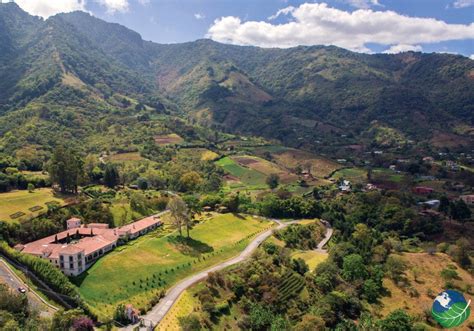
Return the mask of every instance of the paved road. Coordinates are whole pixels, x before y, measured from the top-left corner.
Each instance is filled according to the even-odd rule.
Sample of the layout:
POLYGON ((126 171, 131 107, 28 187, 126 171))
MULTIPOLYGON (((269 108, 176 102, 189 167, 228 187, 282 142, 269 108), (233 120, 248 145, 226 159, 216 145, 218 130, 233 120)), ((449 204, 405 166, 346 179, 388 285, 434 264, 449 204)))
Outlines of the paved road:
POLYGON ((317 252, 323 253, 327 253, 327 249, 324 248, 324 246, 328 243, 331 238, 333 234, 333 229, 330 224, 330 223, 324 220, 320 221, 325 225, 326 229, 326 231, 325 238, 320 242, 315 250, 317 252))
MULTIPOLYGON (((273 234, 274 230, 281 229, 291 224, 297 223, 299 221, 284 222, 275 219, 271 219, 279 225, 275 228, 271 229, 264 232, 259 235, 236 257, 221 263, 215 266, 200 272, 180 282, 170 289, 165 296, 161 299, 159 303, 152 308, 147 314, 142 317, 145 326, 144 330, 148 327, 152 329, 151 325, 156 326, 165 316, 179 297, 187 288, 200 281, 208 277, 209 273, 215 272, 248 259, 252 254, 260 245, 264 241, 273 234)), ((324 221, 323 223, 327 229, 325 237, 318 246, 317 250, 326 254, 326 250, 323 248, 332 236, 333 230, 328 222, 324 221)), ((130 325, 121 330, 133 330, 137 325, 130 325)))
POLYGON ((3 283, 10 287, 13 291, 17 291, 19 287, 24 287, 27 291, 28 302, 31 308, 31 309, 39 311, 41 316, 47 317, 51 317, 57 309, 55 309, 44 302, 42 298, 35 292, 30 289, 10 268, 3 259, 0 259, 0 283, 3 283))

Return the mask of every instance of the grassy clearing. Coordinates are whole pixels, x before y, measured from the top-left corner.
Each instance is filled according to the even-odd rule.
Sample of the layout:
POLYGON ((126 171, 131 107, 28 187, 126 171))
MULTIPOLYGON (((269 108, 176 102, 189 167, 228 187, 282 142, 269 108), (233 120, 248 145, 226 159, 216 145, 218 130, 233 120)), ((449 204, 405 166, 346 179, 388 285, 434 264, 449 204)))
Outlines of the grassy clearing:
POLYGON ((353 183, 366 183, 367 181, 367 172, 365 169, 355 168, 348 168, 344 169, 341 169, 335 172, 332 177, 338 180, 338 179, 343 178, 352 182, 353 183))
POLYGON ((169 134, 156 136, 154 138, 156 144, 159 145, 165 145, 180 144, 184 142, 184 139, 178 135, 174 133, 169 134))
POLYGON ((323 262, 327 259, 328 255, 326 254, 314 251, 303 251, 295 250, 290 256, 294 259, 301 258, 305 261, 308 266, 310 271, 314 271, 315 267, 322 262, 323 262))
POLYGON ((177 331, 181 330, 179 323, 179 318, 187 316, 195 311, 199 306, 199 300, 191 294, 189 290, 184 291, 176 302, 158 325, 157 330, 167 330, 177 331))
POLYGON ((65 204, 64 198, 58 195, 54 194, 53 190, 49 188, 43 188, 39 189, 35 189, 32 193, 26 190, 18 190, 0 194, 0 219, 2 220, 14 222, 21 217, 35 217, 41 213, 47 211, 47 207, 46 203, 54 201, 59 203, 61 206, 65 204), (17 218, 12 218, 10 217, 16 213, 24 213, 24 215, 17 218), (30 208, 35 209, 36 205, 43 208, 31 212, 30 208))
POLYGON ((83 297, 93 310, 102 318, 110 317, 118 303, 130 303, 139 308, 147 308, 147 303, 162 289, 168 288, 178 281, 192 274, 236 255, 244 249, 251 237, 274 225, 266 221, 230 214, 216 216, 197 225, 191 231, 192 241, 188 242, 179 241, 175 231, 171 234, 163 230, 159 230, 131 242, 124 246, 120 247, 98 261, 78 279, 75 280, 83 297))
MULTIPOLYGON (((406 253, 400 256, 408 265, 406 276, 413 288, 419 293, 419 297, 412 297, 404 290, 396 286, 392 280, 384 279, 384 285, 388 290, 391 295, 382 298, 381 304, 374 307, 374 311, 379 313, 381 316, 385 316, 395 309, 404 308, 410 315, 417 316, 423 316, 426 310, 430 310, 435 296, 439 293, 446 289, 444 280, 440 276, 441 270, 451 265, 455 267, 460 279, 454 281, 454 285, 460 289, 468 298, 472 298, 473 293, 467 293, 466 286, 474 284, 474 277, 466 271, 462 269, 445 254, 439 253, 432 255, 425 253, 406 253), (414 270, 418 273, 417 279, 415 281, 414 270), (427 295, 430 290, 432 295, 427 295)), ((468 321, 473 322, 474 318, 472 313, 468 321)), ((465 321, 465 326, 469 323, 465 321)))
POLYGON ((129 153, 125 153, 113 154, 108 157, 107 156, 108 161, 113 162, 129 162, 140 161, 144 159, 138 152, 131 152, 129 153))

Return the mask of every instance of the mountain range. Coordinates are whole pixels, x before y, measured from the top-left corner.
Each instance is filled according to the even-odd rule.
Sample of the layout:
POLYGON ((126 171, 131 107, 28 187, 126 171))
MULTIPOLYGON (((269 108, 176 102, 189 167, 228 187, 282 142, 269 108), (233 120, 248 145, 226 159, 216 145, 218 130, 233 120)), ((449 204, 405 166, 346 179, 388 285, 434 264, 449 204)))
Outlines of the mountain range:
MULTIPOLYGON (((394 144, 388 137, 396 136, 398 140, 433 143, 440 136, 451 142, 447 147, 472 146, 474 134, 474 61, 461 55, 410 52, 398 54, 362 54, 331 46, 316 46, 282 49, 227 45, 204 39, 180 44, 159 44, 143 40, 139 34, 119 24, 108 23, 83 12, 59 14, 46 20, 29 15, 12 2, 0 5, 0 151, 11 153, 25 145, 49 146, 61 141, 81 142, 87 148, 100 150, 100 144, 90 142, 114 126, 137 130, 140 126, 153 127, 158 115, 183 118, 191 125, 205 126, 219 131, 261 136, 278 140, 287 145, 317 150, 329 144, 354 144, 363 140, 377 144, 394 144)), ((129 136, 146 136, 150 130, 129 136)), ((434 147, 446 147, 441 143, 434 147)))

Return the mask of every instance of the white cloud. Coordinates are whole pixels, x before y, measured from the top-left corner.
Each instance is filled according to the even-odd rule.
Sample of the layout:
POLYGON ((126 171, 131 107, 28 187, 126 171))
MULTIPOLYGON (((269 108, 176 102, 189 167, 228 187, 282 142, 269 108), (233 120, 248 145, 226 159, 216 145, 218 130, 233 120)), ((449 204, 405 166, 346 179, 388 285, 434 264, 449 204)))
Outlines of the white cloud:
POLYGON ((16 0, 15 2, 24 10, 29 13, 36 16, 40 16, 44 18, 47 18, 58 13, 66 12, 70 12, 78 10, 85 10, 85 6, 86 2, 85 0, 16 0))
POLYGON ((417 52, 421 52, 423 50, 421 46, 419 45, 397 44, 399 45, 393 45, 388 49, 383 52, 389 54, 393 54, 411 51, 417 52))
POLYGON ((474 60, 474 54, 472 54, 468 57, 473 60, 474 60))
POLYGON ((362 9, 367 9, 373 6, 382 6, 379 2, 379 0, 346 0, 345 2, 354 7, 362 9))
POLYGON ((287 15, 294 11, 295 7, 291 6, 288 6, 288 7, 278 10, 276 14, 273 15, 268 17, 268 20, 273 20, 277 18, 282 15, 287 15))
POLYGON ((205 18, 205 17, 204 15, 199 13, 195 13, 194 16, 196 19, 200 20, 205 18))
POLYGON ((299 45, 334 45, 356 51, 369 52, 366 43, 375 43, 388 46, 401 44, 414 45, 452 40, 474 39, 474 22, 469 25, 457 24, 451 24, 432 18, 424 18, 405 16, 392 11, 373 11, 369 9, 361 9, 349 12, 330 7, 324 3, 305 3, 296 8, 289 7, 285 12, 279 11, 291 16, 291 21, 284 24, 273 24, 263 21, 252 21, 242 22, 240 18, 231 16, 222 17, 214 21, 206 36, 216 41, 241 45, 254 45, 264 47, 291 47, 299 45))
POLYGON ((97 2, 102 5, 106 7, 108 13, 123 12, 124 12, 128 11, 129 7, 129 5, 128 0, 94 0, 97 2))
POLYGON ((453 7, 456 8, 464 8, 472 6, 474 6, 474 0, 457 0, 453 3, 453 7))

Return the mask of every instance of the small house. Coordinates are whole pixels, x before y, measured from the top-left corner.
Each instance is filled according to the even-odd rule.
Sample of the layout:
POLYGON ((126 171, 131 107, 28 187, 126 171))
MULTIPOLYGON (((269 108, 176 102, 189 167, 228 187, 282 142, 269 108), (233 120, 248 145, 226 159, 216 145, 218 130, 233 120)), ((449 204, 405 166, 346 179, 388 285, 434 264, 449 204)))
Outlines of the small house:
POLYGON ((474 194, 469 194, 471 195, 461 195, 460 198, 462 200, 467 204, 469 205, 473 205, 474 203, 474 194))

